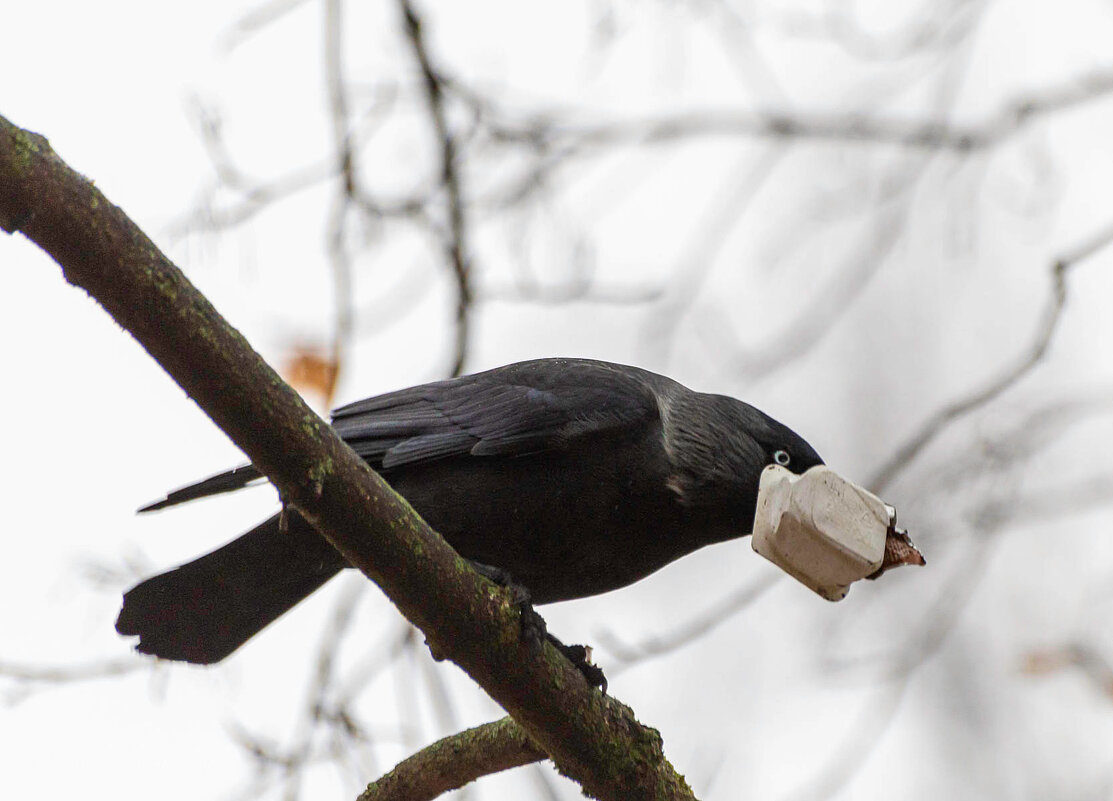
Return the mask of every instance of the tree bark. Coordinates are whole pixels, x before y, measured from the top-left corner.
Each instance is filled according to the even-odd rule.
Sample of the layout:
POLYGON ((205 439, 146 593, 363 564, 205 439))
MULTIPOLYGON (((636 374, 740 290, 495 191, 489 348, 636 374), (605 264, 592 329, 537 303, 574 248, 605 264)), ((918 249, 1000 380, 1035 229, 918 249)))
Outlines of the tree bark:
POLYGON ((68 167, 41 136, 21 129, 0 116, 0 227, 10 233, 21 232, 58 262, 67 281, 86 290, 122 325, 271 480, 286 503, 293 505, 353 564, 379 585, 406 617, 422 630, 434 651, 454 661, 503 706, 562 772, 580 783, 586 793, 601 799, 693 799, 690 789, 664 757, 659 733, 638 723, 629 708, 595 690, 549 645, 537 654, 521 641, 519 614, 508 593, 483 579, 351 450, 254 351, 136 225, 89 181, 68 167))
POLYGON ((546 758, 545 753, 538 748, 512 718, 507 717, 441 739, 399 763, 395 768, 367 787, 356 801, 429 801, 446 792, 457 789, 482 776, 529 764, 546 758))

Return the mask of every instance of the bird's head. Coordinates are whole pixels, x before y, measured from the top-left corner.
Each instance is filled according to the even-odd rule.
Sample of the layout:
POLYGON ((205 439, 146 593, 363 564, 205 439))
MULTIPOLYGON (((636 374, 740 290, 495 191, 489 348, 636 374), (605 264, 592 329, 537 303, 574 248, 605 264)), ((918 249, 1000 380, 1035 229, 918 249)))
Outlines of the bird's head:
POLYGON ((773 464, 783 467, 797 474, 802 474, 812 467, 824 464, 823 460, 811 445, 794 431, 788 427, 758 410, 747 406, 748 410, 761 419, 764 425, 758 424, 756 420, 748 428, 749 433, 761 447, 765 457, 763 467, 773 464))
POLYGON ((663 435, 671 469, 668 485, 681 504, 704 517, 720 522, 738 536, 749 532, 752 526, 762 471, 769 465, 779 465, 799 475, 824 461, 810 444, 791 429, 752 406, 727 396, 693 393, 673 400, 663 418, 663 435))

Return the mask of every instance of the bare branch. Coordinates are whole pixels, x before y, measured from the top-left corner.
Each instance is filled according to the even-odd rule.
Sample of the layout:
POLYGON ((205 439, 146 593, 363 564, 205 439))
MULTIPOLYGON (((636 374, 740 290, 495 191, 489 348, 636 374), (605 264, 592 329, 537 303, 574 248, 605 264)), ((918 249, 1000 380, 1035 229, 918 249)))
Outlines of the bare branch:
MULTIPOLYGON (((209 188, 188 214, 170 226, 168 233, 175 237, 183 236, 195 230, 205 232, 221 231, 244 225, 275 204, 339 177, 349 200, 369 217, 401 219, 420 217, 431 198, 423 194, 386 199, 370 196, 358 185, 352 160, 344 158, 343 149, 357 150, 369 131, 354 132, 340 139, 341 145, 328 158, 292 169, 284 174, 265 180, 246 173, 229 151, 223 136, 222 123, 219 115, 199 102, 193 102, 198 130, 210 164, 216 174, 216 185, 209 188), (234 200, 216 201, 217 190, 229 190, 237 196, 234 200)), ((395 93, 383 90, 381 100, 360 116, 361 127, 367 120, 376 121, 380 112, 379 105, 390 106, 395 93)))
POLYGON ((1026 494, 1014 503, 1016 519, 1028 522, 1051 519, 1113 505, 1113 473, 1088 477, 1084 480, 1065 487, 1042 487, 1026 494))
POLYGON ((356 604, 366 587, 360 584, 350 584, 334 604, 333 611, 317 650, 316 665, 298 725, 301 731, 295 737, 296 745, 292 748, 288 757, 284 797, 289 801, 297 798, 303 773, 301 769, 312 757, 315 730, 322 723, 336 723, 337 717, 328 710, 327 694, 334 681, 335 665, 339 650, 351 623, 356 604))
POLYGON ((310 189, 328 180, 332 174, 331 166, 324 162, 297 167, 278 177, 264 181, 245 173, 230 154, 223 136, 222 120, 219 113, 195 98, 191 106, 201 140, 210 164, 216 174, 217 186, 207 190, 196 204, 195 209, 171 224, 167 233, 174 238, 184 236, 195 230, 223 230, 245 224, 273 204, 310 189), (215 201, 218 186, 236 193, 239 199, 218 206, 215 201))
POLYGON ((857 17, 858 9, 852 6, 826 6, 820 24, 822 33, 857 58, 872 60, 901 60, 922 55, 948 52, 972 34, 985 13, 988 3, 962 0, 948 0, 945 4, 930 3, 921 5, 918 14, 901 28, 880 37, 866 30, 857 17))
POLYGON ((1050 266, 1051 283, 1047 308, 1030 344, 1013 365, 981 387, 949 403, 936 412, 879 467, 868 483, 874 492, 882 493, 940 433, 953 423, 994 400, 1018 382, 1043 360, 1062 319, 1068 295, 1067 277, 1070 270, 1113 242, 1113 225, 1108 225, 1078 245, 1069 249, 1050 266))
POLYGON ((59 684, 125 675, 149 667, 133 659, 126 660, 110 660, 61 666, 47 666, 0 660, 0 677, 20 682, 59 684))
POLYGON ((132 659, 124 660, 108 660, 70 665, 48 665, 0 660, 0 682, 7 680, 0 692, 0 703, 13 707, 39 692, 51 687, 76 683, 82 683, 105 678, 114 678, 151 667, 132 659))
POLYGON ((779 801, 801 801, 834 797, 858 775, 883 740, 896 718, 908 689, 918 669, 933 655, 938 652, 958 621, 987 566, 998 528, 994 528, 977 539, 961 570, 949 580, 932 605, 922 611, 922 617, 928 624, 898 661, 870 679, 871 685, 880 685, 879 690, 864 703, 857 718, 820 768, 779 801))
POLYGON ((333 273, 335 320, 332 344, 333 382, 326 395, 326 407, 330 406, 337 382, 344 365, 354 326, 352 275, 352 263, 346 240, 348 212, 357 194, 355 152, 351 140, 347 91, 343 66, 343 45, 342 0, 326 0, 324 34, 325 73, 332 126, 335 169, 340 178, 340 190, 330 209, 327 227, 327 249, 333 273))
MULTIPOLYGON (((863 240, 834 272, 834 277, 811 293, 810 303, 801 304, 802 310, 793 314, 793 320, 783 332, 773 336, 768 345, 751 348, 735 343, 728 357, 727 372, 737 373, 750 380, 758 380, 806 355, 845 314, 886 263, 901 238, 910 212, 912 197, 911 188, 921 171, 913 167, 896 179, 902 190, 898 195, 875 209, 875 217, 863 233, 863 240)), ((709 317, 707 326, 715 342, 732 342, 738 340, 724 315, 719 313, 709 317)))
POLYGON ((369 785, 357 801, 427 801, 451 790, 457 789, 480 777, 546 759, 545 753, 536 746, 512 718, 507 717, 444 738, 398 764, 394 769, 369 785))
POLYGON ((782 146, 773 146, 756 155, 746 154, 745 172, 738 179, 738 170, 725 170, 726 179, 721 188, 722 198, 708 204, 707 212, 690 236, 690 244, 671 282, 672 286, 653 318, 648 338, 657 349, 664 350, 670 347, 681 319, 702 289, 714 265, 716 256, 775 170, 786 152, 782 146))
MULTIPOLYGON (((770 138, 835 142, 884 144, 913 149, 948 150, 964 153, 991 148, 1040 119, 1056 113, 1102 99, 1113 93, 1113 70, 1107 67, 1037 91, 1024 93, 1003 104, 997 112, 978 123, 962 125, 933 120, 874 117, 855 113, 823 115, 794 112, 715 109, 669 116, 578 124, 551 122, 564 116, 556 111, 534 112, 524 119, 513 119, 486 100, 482 111, 488 120, 494 138, 560 154, 563 159, 619 144, 650 146, 697 138, 718 137, 770 138)), ((475 103, 475 93, 459 93, 458 97, 475 103)))
POLYGON ((744 585, 671 631, 644 639, 633 645, 624 642, 612 631, 606 628, 595 633, 595 638, 621 663, 617 667, 608 669, 608 674, 615 675, 647 659, 677 650, 693 642, 719 626, 757 601, 776 585, 783 576, 768 571, 757 579, 744 585))
POLYGON ((224 36, 222 40, 222 46, 230 51, 263 29, 305 4, 309 0, 269 0, 242 16, 224 36))
POLYGON ((484 288, 478 298, 486 302, 501 302, 539 305, 543 306, 579 303, 620 306, 648 304, 661 299, 664 293, 663 289, 652 286, 622 285, 602 285, 585 282, 577 282, 566 286, 523 289, 519 287, 504 286, 484 288))
POLYGON ((896 680, 884 685, 870 698, 849 730, 849 734, 839 739, 833 755, 829 756, 821 768, 781 797, 777 801, 814 801, 835 796, 857 775, 890 728, 896 717, 911 681, 911 674, 905 674, 896 680))
POLYGON ((294 506, 350 562, 378 584, 404 614, 421 629, 434 649, 457 663, 507 709, 561 770, 576 778, 587 793, 606 799, 693 798, 690 790, 664 757, 659 734, 640 725, 629 708, 589 687, 583 676, 549 644, 538 654, 520 640, 520 612, 508 591, 495 590, 460 557, 297 396, 140 230, 90 182, 63 163, 43 137, 21 129, 0 116, 0 227, 9 232, 20 231, 60 263, 66 280, 86 290, 129 331, 272 481, 286 502, 294 506))
POLYGON ((445 244, 445 254, 456 282, 457 298, 455 325, 455 347, 451 375, 456 376, 462 374, 466 361, 468 349, 470 316, 474 295, 471 283, 471 262, 466 241, 465 204, 462 191, 456 139, 448 123, 442 81, 430 59, 420 18, 410 0, 398 0, 404 21, 407 38, 422 75, 428 111, 440 149, 440 178, 446 197, 448 227, 445 244))

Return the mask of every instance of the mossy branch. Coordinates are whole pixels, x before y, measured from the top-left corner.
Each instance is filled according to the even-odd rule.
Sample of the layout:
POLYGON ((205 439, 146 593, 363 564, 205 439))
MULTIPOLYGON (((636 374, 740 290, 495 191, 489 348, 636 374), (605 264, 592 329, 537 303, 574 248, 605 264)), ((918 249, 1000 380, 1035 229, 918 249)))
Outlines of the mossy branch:
POLYGON ((0 227, 10 233, 21 232, 60 264, 66 280, 90 293, 151 355, 275 485, 285 500, 297 508, 349 561, 372 579, 425 635, 434 650, 455 662, 501 704, 563 773, 579 782, 587 795, 613 800, 693 798, 689 788, 664 757, 658 732, 640 725, 629 708, 589 687, 581 675, 549 645, 539 656, 521 641, 518 613, 508 593, 483 580, 300 399, 119 207, 114 205, 88 180, 67 166, 51 149, 47 140, 0 117, 0 227))
POLYGON ((395 768, 367 787, 356 801, 429 801, 446 792, 457 789, 480 777, 545 759, 545 755, 513 719, 507 717, 441 739, 399 763, 395 768))

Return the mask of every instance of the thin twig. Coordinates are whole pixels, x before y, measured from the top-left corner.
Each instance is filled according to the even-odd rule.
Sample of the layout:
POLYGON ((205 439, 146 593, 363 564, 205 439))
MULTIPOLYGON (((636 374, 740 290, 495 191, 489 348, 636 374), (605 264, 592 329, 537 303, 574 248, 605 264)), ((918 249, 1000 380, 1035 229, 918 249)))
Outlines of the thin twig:
POLYGON ((884 689, 864 704, 858 718, 820 769, 816 771, 783 797, 780 801, 799 801, 836 797, 865 768, 871 755, 875 753, 895 720, 910 686, 919 669, 933 656, 938 653, 952 632, 985 571, 1004 520, 994 520, 982 531, 962 568, 938 595, 935 603, 920 614, 929 624, 901 659, 870 678, 871 685, 881 685, 884 689))
POLYGON ((901 474, 924 449, 951 424, 994 400, 1034 369, 1044 358, 1062 319, 1068 295, 1067 276, 1071 269, 1113 243, 1113 223, 1068 250, 1052 263, 1050 270, 1051 283, 1047 308, 1030 344, 1013 365, 981 387, 947 404, 926 420, 877 470, 867 484, 879 495, 901 474))
POLYGON ((7 680, 0 696, 0 703, 10 706, 20 703, 36 693, 46 689, 74 683, 83 683, 105 678, 115 678, 142 670, 149 670, 150 666, 137 659, 131 658, 73 665, 57 666, 13 662, 0 660, 0 682, 7 680))
POLYGON ((186 236, 195 230, 218 231, 245 224, 274 204, 321 184, 331 178, 333 171, 330 164, 324 161, 297 167, 275 178, 263 180, 250 175, 241 168, 230 153, 223 134, 221 114, 195 97, 190 107, 208 161, 216 176, 215 185, 207 189, 188 214, 170 224, 166 233, 173 238, 186 236), (219 188, 237 194, 237 199, 217 206, 215 200, 219 188))
POLYGON ((681 320, 703 288, 715 264, 716 257, 777 168, 786 152, 781 145, 774 145, 757 154, 746 154, 744 172, 740 169, 725 170, 726 179, 720 187, 720 197, 707 204, 707 212, 689 235, 690 242, 680 263, 673 272, 670 289, 654 315, 646 339, 649 347, 665 354, 676 342, 675 334, 681 320))
POLYGON ((328 224, 328 253, 333 275, 335 318, 331 350, 332 380, 325 394, 326 407, 331 405, 339 377, 344 367, 354 325, 352 262, 347 243, 347 223, 349 211, 357 194, 355 150, 352 146, 348 102, 348 93, 344 71, 342 0, 326 0, 324 34, 325 74, 332 127, 335 168, 341 179, 341 187, 330 208, 328 224))
POLYGON ((341 645, 352 622, 356 606, 366 587, 366 582, 353 582, 347 585, 334 604, 333 612, 317 650, 316 667, 307 696, 299 725, 300 731, 295 738, 296 745, 290 750, 291 758, 287 769, 284 796, 288 801, 293 801, 298 797, 305 767, 312 757, 315 730, 324 722, 334 721, 328 710, 328 696, 335 682, 336 662, 341 645))
POLYGON ((230 51, 252 36, 308 2, 308 0, 271 0, 246 13, 226 32, 221 41, 221 46, 226 50, 230 51))
MULTIPOLYGON (((909 216, 913 195, 912 189, 923 172, 923 161, 917 158, 917 165, 900 174, 901 191, 884 204, 878 204, 874 210, 875 217, 863 232, 861 246, 855 246, 834 272, 835 276, 812 293, 810 302, 800 304, 803 310, 793 314, 793 321, 780 333, 773 336, 767 345, 749 348, 737 343, 729 351, 725 371, 751 381, 757 381, 807 355, 852 307, 854 302, 881 270, 903 236, 909 216)), ((724 314, 708 316, 707 326, 714 342, 736 341, 737 337, 724 314)))
POLYGON ((567 286, 533 287, 526 289, 516 286, 498 286, 481 289, 480 296, 483 301, 546 306, 556 306, 576 303, 621 306, 648 304, 662 299, 665 293, 664 289, 656 286, 620 285, 602 285, 586 281, 579 281, 567 286))
MULTIPOLYGON (((512 119, 489 102, 482 111, 491 123, 491 134, 494 138, 562 152, 565 158, 617 144, 650 146, 697 138, 726 136, 896 145, 905 148, 969 152, 991 148, 1043 117, 1113 95, 1113 69, 1104 68, 1037 91, 1023 93, 1003 104, 998 111, 979 123, 961 125, 933 120, 886 118, 853 113, 821 115, 793 112, 714 109, 667 116, 581 124, 557 124, 550 121, 563 116, 555 112, 538 111, 512 119)), ((475 95, 459 95, 473 100, 475 95)))
POLYGON ((448 791, 457 789, 480 777, 545 759, 545 754, 525 734, 512 718, 507 717, 445 738, 429 746, 400 763, 390 772, 369 785, 357 801, 429 801, 448 791))
POLYGON ((457 141, 447 121, 446 102, 441 79, 430 58, 421 19, 409 0, 399 0, 399 6, 403 16, 407 38, 422 75, 428 112, 440 149, 440 180, 446 196, 448 223, 445 245, 445 254, 456 283, 457 299, 455 322, 455 344, 451 375, 458 376, 464 371, 468 353, 470 318, 474 297, 471 281, 471 264, 467 244, 467 231, 461 172, 458 163, 457 141))
POLYGON ((613 668, 608 666, 608 673, 615 675, 648 659, 678 650, 705 635, 760 599, 782 579, 783 575, 772 572, 766 572, 753 581, 749 582, 670 631, 646 638, 633 645, 623 642, 613 631, 606 629, 596 632, 594 637, 608 652, 608 661, 616 659, 619 664, 613 668))
POLYGON ((129 658, 62 666, 51 666, 0 660, 0 678, 21 682, 49 684, 62 684, 124 675, 144 669, 149 669, 150 665, 136 658, 129 658))

